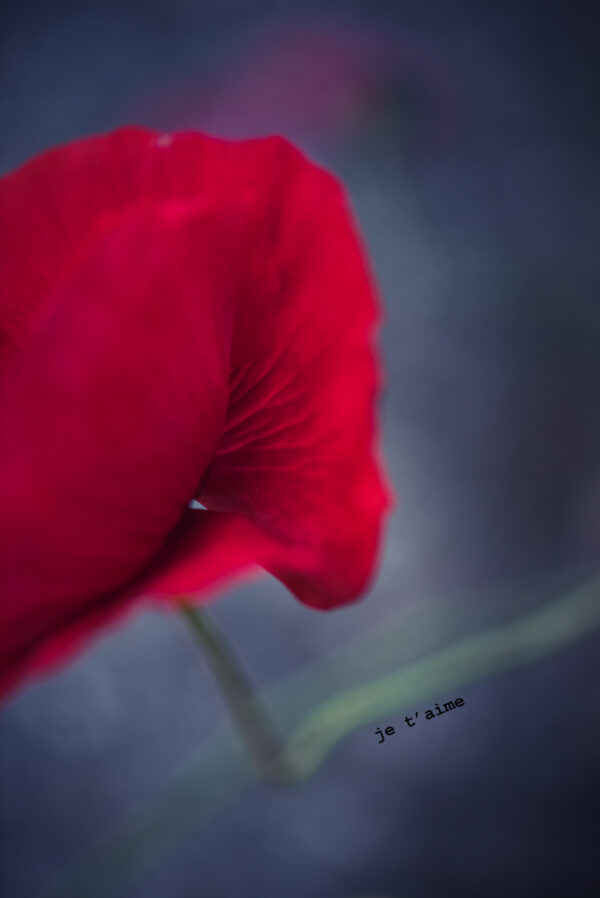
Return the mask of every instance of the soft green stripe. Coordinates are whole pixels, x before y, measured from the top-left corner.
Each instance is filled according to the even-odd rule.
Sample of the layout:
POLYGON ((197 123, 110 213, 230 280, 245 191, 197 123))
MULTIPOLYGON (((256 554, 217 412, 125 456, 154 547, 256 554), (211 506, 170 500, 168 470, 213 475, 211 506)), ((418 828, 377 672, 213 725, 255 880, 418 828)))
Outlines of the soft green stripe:
MULTIPOLYGON (((300 780, 311 775, 341 739, 358 728, 396 712, 415 710, 422 701, 454 696, 459 687, 536 660, 569 645, 600 626, 600 577, 594 577, 561 599, 518 620, 466 638, 402 668, 324 700, 305 715, 287 742, 300 768, 300 780)), ((53 898, 110 898, 118 895, 162 860, 167 852, 242 795, 257 780, 231 729, 223 725, 188 763, 175 772, 166 786, 132 813, 114 830, 74 862, 49 895, 53 898)), ((329 661, 292 677, 291 688, 281 683, 263 696, 268 707, 277 712, 290 696, 305 698, 324 676, 331 673, 329 661)), ((365 646, 376 652, 372 633, 341 653, 342 670, 353 652, 362 655, 365 646)), ((276 723, 281 715, 274 714, 276 723)))
POLYGON ((529 663, 571 643, 600 625, 600 578, 595 578, 569 596, 516 622, 471 637, 403 669, 341 694, 321 704, 305 718, 290 739, 289 747, 300 765, 304 776, 309 776, 343 737, 355 729, 418 702, 437 696, 449 698, 448 691, 514 667, 529 663))

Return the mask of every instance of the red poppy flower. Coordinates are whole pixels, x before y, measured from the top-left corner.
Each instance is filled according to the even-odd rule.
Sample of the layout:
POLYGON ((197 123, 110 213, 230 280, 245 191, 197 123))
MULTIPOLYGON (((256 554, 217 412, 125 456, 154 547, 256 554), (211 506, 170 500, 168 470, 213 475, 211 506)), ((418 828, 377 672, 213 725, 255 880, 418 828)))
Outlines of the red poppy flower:
POLYGON ((363 252, 338 182, 281 138, 232 143, 197 134, 162 136, 147 129, 133 128, 73 143, 43 154, 0 180, 0 221, 3 256, 0 310, 0 690, 5 693, 31 674, 51 667, 143 595, 167 599, 189 592, 206 598, 231 577, 265 567, 304 602, 322 610, 354 599, 365 587, 372 572, 388 494, 377 462, 375 405, 379 378, 372 338, 378 311, 363 252), (194 496, 207 510, 189 508, 194 496))

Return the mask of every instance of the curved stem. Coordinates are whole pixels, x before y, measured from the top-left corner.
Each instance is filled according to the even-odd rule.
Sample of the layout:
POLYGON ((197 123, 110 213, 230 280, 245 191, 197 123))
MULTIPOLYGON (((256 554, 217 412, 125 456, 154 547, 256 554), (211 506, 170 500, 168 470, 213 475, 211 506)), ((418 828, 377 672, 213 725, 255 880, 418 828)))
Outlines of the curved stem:
POLYGON ((263 779, 275 784, 292 783, 296 778, 296 771, 287 753, 283 742, 272 727, 256 693, 229 645, 207 612, 186 599, 179 602, 179 609, 214 676, 240 736, 263 779))

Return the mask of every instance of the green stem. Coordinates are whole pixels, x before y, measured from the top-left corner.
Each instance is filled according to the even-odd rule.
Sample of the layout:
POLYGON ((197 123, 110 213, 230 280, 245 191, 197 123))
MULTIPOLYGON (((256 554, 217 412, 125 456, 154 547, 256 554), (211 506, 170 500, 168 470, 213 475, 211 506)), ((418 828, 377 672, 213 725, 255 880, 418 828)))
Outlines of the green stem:
POLYGON ((214 676, 240 736, 261 776, 273 784, 288 784, 296 780, 296 772, 283 743, 272 727, 256 693, 232 650, 206 611, 186 600, 179 601, 179 609, 214 676))

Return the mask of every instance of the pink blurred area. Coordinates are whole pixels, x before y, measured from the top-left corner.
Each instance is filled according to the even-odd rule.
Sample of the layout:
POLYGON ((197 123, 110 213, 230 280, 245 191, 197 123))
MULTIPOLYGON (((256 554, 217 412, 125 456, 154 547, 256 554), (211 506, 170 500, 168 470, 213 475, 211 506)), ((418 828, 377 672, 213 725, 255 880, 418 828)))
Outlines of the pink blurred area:
POLYGON ((161 92, 141 100, 134 113, 169 130, 200 130, 237 140, 276 132, 295 140, 344 141, 359 130, 399 120, 402 128, 415 130, 414 114, 418 107, 419 144, 444 143, 453 133, 457 112, 457 90, 454 76, 436 49, 410 32, 317 20, 296 25, 278 24, 250 33, 206 75, 203 70, 171 83, 161 92))

